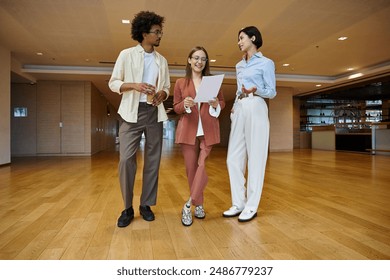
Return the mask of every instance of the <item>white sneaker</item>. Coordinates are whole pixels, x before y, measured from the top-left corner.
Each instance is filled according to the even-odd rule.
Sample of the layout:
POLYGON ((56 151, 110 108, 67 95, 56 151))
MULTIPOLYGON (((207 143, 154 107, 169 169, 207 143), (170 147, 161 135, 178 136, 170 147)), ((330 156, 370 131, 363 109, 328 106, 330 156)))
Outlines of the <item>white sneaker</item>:
POLYGON ((257 212, 253 210, 244 210, 244 212, 243 210, 239 216, 238 221, 241 222, 246 222, 251 220, 255 217, 257 216, 257 212))
POLYGON ((192 219, 191 208, 184 204, 182 211, 182 220, 181 218, 182 223, 184 226, 188 226, 192 225, 192 219))
POLYGON ((205 214, 206 216, 204 209, 202 205, 199 205, 195 207, 194 216, 199 219, 201 219, 205 218, 205 214))
POLYGON ((230 209, 224 212, 223 213, 223 217, 234 217, 240 215, 240 214, 242 211, 242 209, 239 209, 237 206, 233 205, 230 209))

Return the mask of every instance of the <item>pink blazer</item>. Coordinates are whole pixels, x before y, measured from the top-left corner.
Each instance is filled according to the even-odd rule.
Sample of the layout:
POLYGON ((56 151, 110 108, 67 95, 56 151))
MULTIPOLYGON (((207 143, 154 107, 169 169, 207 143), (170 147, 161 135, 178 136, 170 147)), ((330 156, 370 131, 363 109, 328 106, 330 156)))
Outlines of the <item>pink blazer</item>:
MULTIPOLYGON (((185 78, 181 78, 176 81, 174 92, 174 110, 180 117, 177 127, 175 143, 189 144, 194 145, 195 143, 199 119, 199 112, 201 117, 204 134, 205 143, 209 146, 216 144, 220 142, 220 131, 219 120, 209 114, 209 103, 202 103, 199 111, 197 105, 191 108, 192 113, 186 113, 184 106, 184 99, 188 96, 195 98, 196 94, 195 87, 191 79, 187 85, 187 81, 185 78)), ((220 90, 218 97, 221 109, 225 108, 225 103, 222 91, 220 90)))

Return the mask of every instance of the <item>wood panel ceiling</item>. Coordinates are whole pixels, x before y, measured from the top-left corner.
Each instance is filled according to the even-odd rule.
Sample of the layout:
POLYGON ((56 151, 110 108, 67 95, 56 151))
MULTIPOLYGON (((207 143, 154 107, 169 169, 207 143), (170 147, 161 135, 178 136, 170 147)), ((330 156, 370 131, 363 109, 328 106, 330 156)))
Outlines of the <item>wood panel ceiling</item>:
POLYGON ((149 10, 165 16, 164 35, 158 51, 166 57, 170 65, 172 81, 184 74, 183 68, 189 50, 196 45, 203 45, 216 62, 211 64, 213 73, 222 72, 226 74, 225 82, 234 84, 234 68, 241 55, 237 45, 237 33, 240 28, 250 25, 256 25, 261 30, 264 39, 263 54, 275 61, 278 87, 292 87, 295 95, 310 94, 368 79, 390 75, 390 0, 277 0, 273 1, 261 0, 196 0, 192 1, 162 0, 39 0, 0 0, 0 46, 11 51, 12 57, 13 82, 45 80, 91 80, 115 107, 119 101, 118 96, 110 92, 107 83, 114 62, 122 49, 132 46, 136 43, 130 38, 130 25, 122 24, 121 19, 132 19, 135 14, 142 10, 149 10), (363 76, 355 80, 347 78, 353 73, 362 73, 363 76), (339 36, 349 37, 344 41, 338 41, 339 36), (284 67, 285 62, 290 66, 284 67), (37 55, 38 51, 44 55, 37 55))

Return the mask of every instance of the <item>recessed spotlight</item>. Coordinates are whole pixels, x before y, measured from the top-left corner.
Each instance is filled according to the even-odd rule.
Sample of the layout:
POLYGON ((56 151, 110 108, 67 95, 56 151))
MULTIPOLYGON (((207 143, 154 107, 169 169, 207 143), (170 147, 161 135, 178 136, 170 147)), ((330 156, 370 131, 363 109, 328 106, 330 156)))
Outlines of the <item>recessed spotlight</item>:
POLYGON ((122 19, 122 23, 125 24, 130 24, 130 20, 126 19, 122 19))
POLYGON ((214 63, 215 61, 216 63, 216 59, 210 59, 210 62, 214 63))
POLYGON ((285 63, 281 65, 284 67, 286 67, 290 65, 289 63, 285 63))
POLYGON ((318 84, 314 86, 318 87, 321 87, 323 85, 320 84, 318 84))
POLYGON ((339 41, 343 41, 349 38, 345 36, 343 36, 338 38, 339 41))
POLYGON ((348 71, 350 71, 354 70, 354 68, 347 68, 348 71))
POLYGON ((357 78, 363 76, 363 74, 361 73, 355 73, 357 74, 353 74, 348 77, 348 79, 352 79, 357 78))
POLYGON ((39 56, 43 56, 43 54, 44 53, 40 52, 35 53, 39 56))

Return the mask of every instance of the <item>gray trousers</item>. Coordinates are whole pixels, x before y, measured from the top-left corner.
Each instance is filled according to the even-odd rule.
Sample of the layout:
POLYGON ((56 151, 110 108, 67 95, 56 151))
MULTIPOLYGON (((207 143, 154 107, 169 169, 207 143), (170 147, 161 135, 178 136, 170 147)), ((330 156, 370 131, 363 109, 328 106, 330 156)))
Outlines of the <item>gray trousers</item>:
POLYGON ((133 200, 134 186, 137 168, 137 152, 140 146, 142 136, 143 132, 145 136, 144 157, 143 177, 142 184, 142 191, 140 199, 140 205, 147 206, 151 206, 156 204, 158 184, 158 178, 162 147, 163 122, 157 122, 157 107, 152 106, 145 103, 140 103, 138 113, 138 119, 137 123, 130 123, 123 121, 119 130, 120 154, 119 167, 119 177, 122 195, 124 203, 125 210, 133 205, 133 200))

